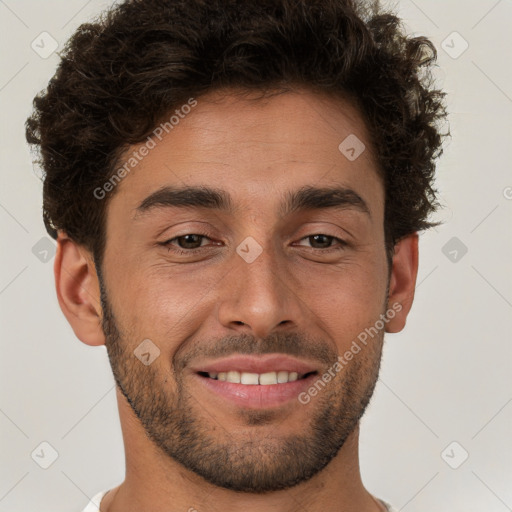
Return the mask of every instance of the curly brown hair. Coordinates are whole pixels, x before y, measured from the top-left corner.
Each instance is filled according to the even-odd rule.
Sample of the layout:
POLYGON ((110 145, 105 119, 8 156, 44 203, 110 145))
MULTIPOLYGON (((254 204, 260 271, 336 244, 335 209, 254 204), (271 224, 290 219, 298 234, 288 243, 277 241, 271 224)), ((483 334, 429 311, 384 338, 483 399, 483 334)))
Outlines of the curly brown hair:
POLYGON ((447 117, 443 92, 434 88, 431 70, 437 58, 435 46, 425 37, 407 37, 397 14, 383 11, 378 4, 352 0, 181 0, 129 0, 105 12, 94 22, 81 25, 65 45, 57 71, 45 90, 35 97, 33 114, 26 121, 26 140, 38 148, 44 175, 43 198, 43 218, 48 233, 55 238, 59 229, 92 252, 97 262, 101 262, 105 244, 105 213, 107 200, 98 200, 93 192, 112 176, 124 151, 132 145, 143 141, 162 120, 188 99, 216 89, 232 87, 248 91, 283 91, 302 87, 354 100, 366 124, 382 175, 385 191, 385 232, 388 263, 396 242, 406 235, 440 224, 426 220, 439 206, 433 184, 436 158, 441 155, 443 136, 438 123, 447 117))

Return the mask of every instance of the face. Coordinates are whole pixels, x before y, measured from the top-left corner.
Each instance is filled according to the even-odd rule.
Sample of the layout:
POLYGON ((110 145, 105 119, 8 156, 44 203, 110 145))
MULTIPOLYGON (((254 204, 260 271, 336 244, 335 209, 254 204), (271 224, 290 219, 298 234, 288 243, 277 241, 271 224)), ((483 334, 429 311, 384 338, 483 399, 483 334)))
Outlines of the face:
POLYGON ((153 443, 162 453, 217 486, 238 491, 260 493, 284 489, 306 481, 327 465, 335 456, 364 413, 377 380, 383 339, 382 316, 390 306, 387 301, 388 273, 383 230, 384 192, 371 152, 365 126, 355 109, 348 103, 305 91, 256 100, 231 94, 212 94, 197 98, 197 106, 173 127, 120 183, 107 208, 106 243, 101 279, 103 320, 107 348, 116 382, 153 443), (349 159, 337 147, 352 133, 367 146, 357 159, 349 159), (349 362, 344 355, 367 328, 378 330, 349 362), (242 383, 218 380, 219 374, 235 381, 241 371, 242 383))

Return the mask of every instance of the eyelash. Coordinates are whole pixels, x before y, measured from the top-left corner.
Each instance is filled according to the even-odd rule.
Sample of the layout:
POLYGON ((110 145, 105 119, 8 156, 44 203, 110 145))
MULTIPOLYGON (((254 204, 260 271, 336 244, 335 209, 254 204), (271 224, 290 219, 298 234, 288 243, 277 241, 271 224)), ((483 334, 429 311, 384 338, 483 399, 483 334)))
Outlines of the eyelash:
MULTIPOLYGON (((186 233, 186 234, 178 236, 161 243, 165 247, 167 247, 168 251, 180 255, 188 255, 197 254, 209 248, 207 246, 203 246, 193 249, 184 249, 178 248, 170 243, 176 240, 190 235, 195 235, 203 238, 207 238, 211 240, 211 237, 205 234, 197 233, 186 233)), ((299 240, 300 241, 307 239, 311 237, 321 235, 338 242, 338 246, 331 247, 324 249, 312 248, 313 250, 328 253, 344 250, 349 244, 345 241, 337 237, 325 234, 326 233, 315 233, 304 237, 299 240)))

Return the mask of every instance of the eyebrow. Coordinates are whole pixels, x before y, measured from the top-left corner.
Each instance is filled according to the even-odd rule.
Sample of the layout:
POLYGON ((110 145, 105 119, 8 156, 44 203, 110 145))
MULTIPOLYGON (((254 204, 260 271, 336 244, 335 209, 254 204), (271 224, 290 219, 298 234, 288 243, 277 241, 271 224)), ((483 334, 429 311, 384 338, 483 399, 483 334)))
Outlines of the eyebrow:
MULTIPOLYGON (((188 208, 203 208, 222 211, 227 213, 234 214, 238 211, 231 196, 225 190, 206 186, 186 186, 182 187, 166 186, 147 196, 136 209, 134 220, 142 214, 161 207, 188 208)), ((366 202, 352 189, 340 186, 318 188, 310 186, 305 186, 293 191, 288 191, 284 194, 278 214, 283 217, 291 213, 299 211, 329 209, 352 209, 366 214, 371 218, 370 208, 366 202)))

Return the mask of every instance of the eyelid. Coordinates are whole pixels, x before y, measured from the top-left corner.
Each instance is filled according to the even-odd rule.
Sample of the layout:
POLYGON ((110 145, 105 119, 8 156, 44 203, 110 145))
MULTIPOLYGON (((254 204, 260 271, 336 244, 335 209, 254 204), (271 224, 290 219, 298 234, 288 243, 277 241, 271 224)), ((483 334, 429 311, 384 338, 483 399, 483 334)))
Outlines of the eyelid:
POLYGON ((210 227, 209 223, 197 220, 190 220, 192 221, 181 222, 172 225, 168 225, 163 229, 159 231, 155 234, 155 238, 160 238, 161 236, 165 236, 165 232, 178 232, 172 236, 172 238, 183 236, 190 234, 203 234, 209 237, 215 236, 213 231, 210 227))
POLYGON ((167 246, 171 245, 171 246, 175 247, 180 250, 192 253, 206 247, 202 245, 195 249, 183 249, 171 243, 178 239, 190 235, 194 235, 198 236, 202 238, 201 243, 205 239, 213 241, 213 237, 205 233, 189 231, 185 233, 174 236, 160 243, 160 245, 167 246))

